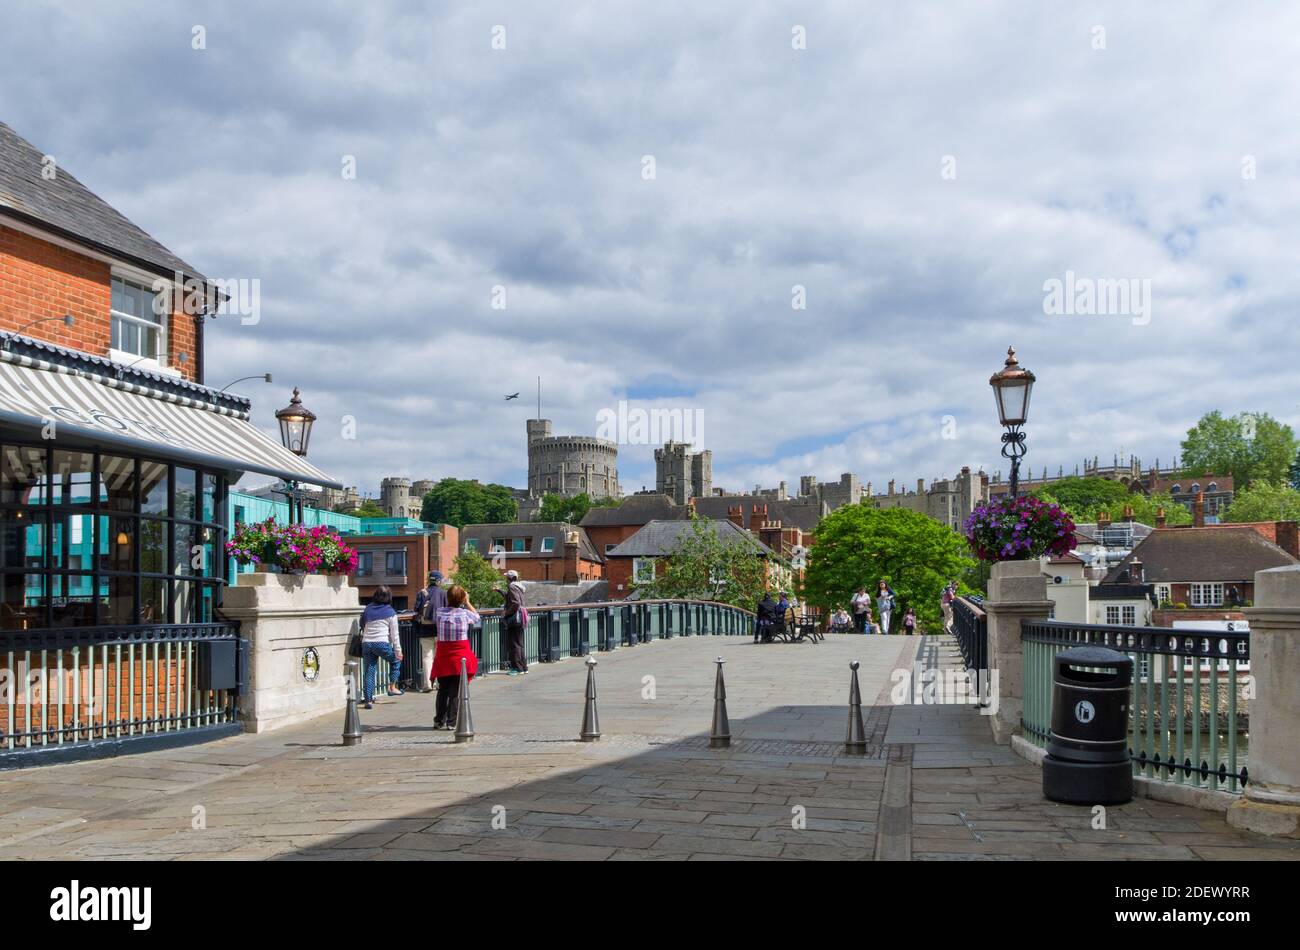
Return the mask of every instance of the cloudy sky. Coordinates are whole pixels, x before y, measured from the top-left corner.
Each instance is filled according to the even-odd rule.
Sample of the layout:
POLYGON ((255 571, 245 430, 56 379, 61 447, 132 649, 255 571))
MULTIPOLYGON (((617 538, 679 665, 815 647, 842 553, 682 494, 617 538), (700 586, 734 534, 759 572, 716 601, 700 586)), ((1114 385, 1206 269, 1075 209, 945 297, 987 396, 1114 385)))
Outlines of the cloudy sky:
MULTIPOLYGON (((964 464, 1000 469, 995 409, 987 381, 1012 342, 1039 380, 1027 432, 1033 471, 1124 451, 1167 463, 1188 426, 1208 409, 1264 411, 1300 425, 1296 372, 1300 218, 1300 6, 1283 3, 894 3, 334 2, 5 2, 0 8, 0 118, 209 277, 261 280, 259 322, 224 316, 208 328, 208 384, 269 371, 277 382, 241 384, 264 427, 295 384, 319 416, 311 460, 364 492, 388 474, 526 482, 525 419, 534 414, 536 379, 557 432, 594 434, 602 408, 676 409, 697 413, 717 484, 735 488, 851 471, 877 485, 950 475, 964 464), (1136 280, 1128 313, 1045 313, 1046 281, 1136 280)), ((653 484, 652 445, 622 445, 619 468, 626 491, 653 484)))

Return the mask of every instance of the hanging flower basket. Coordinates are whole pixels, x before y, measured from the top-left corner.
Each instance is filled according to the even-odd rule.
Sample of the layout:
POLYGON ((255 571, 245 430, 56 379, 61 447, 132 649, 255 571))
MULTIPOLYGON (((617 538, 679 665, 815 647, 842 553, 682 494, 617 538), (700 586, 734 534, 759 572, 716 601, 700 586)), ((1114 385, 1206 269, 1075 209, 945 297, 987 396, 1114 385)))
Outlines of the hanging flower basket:
POLYGON ((1013 499, 1008 496, 1001 496, 974 510, 964 523, 965 536, 976 557, 983 561, 994 562, 1037 559, 1045 555, 1064 556, 1076 547, 1075 525, 1069 514, 1055 504, 1050 504, 1030 495, 1013 499))
POLYGON ((296 574, 331 574, 352 575, 357 568, 358 556, 356 550, 344 544, 338 534, 327 526, 277 525, 273 517, 263 522, 241 524, 226 545, 227 552, 242 566, 251 564, 263 571, 296 574))

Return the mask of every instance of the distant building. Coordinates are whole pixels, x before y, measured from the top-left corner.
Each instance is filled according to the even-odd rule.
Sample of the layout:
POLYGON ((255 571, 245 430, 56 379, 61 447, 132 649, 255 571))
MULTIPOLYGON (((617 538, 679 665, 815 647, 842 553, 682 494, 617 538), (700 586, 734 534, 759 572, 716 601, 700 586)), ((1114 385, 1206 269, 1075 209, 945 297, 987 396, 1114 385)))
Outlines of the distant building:
POLYGON ((837 483, 821 483, 812 475, 801 476, 799 497, 821 501, 829 512, 845 505, 858 504, 863 498, 863 488, 857 476, 849 473, 843 473, 837 483))
POLYGON ((569 585, 604 578, 604 560, 581 527, 559 522, 542 523, 481 524, 466 525, 459 533, 461 551, 474 551, 493 561, 499 570, 516 570, 523 581, 554 581, 569 585))
POLYGON ((688 520, 693 506, 676 504, 666 495, 654 493, 638 493, 624 498, 618 506, 590 508, 579 524, 587 533, 595 549, 604 556, 646 524, 653 520, 688 520))
MULTIPOLYGON (((610 600, 621 600, 633 595, 637 583, 647 583, 663 571, 666 561, 679 547, 684 537, 695 529, 690 521, 650 521, 606 556, 606 570, 610 600)), ((725 520, 709 520, 706 524, 723 545, 738 544, 750 545, 765 561, 770 582, 779 585, 786 582, 786 576, 773 557, 774 552, 748 532, 725 520)))
POLYGON ((705 497, 712 494, 712 452, 706 449, 696 453, 690 452, 691 446, 685 443, 669 441, 655 451, 656 473, 656 492, 668 497, 678 504, 683 505, 691 498, 705 497))
POLYGON ((426 493, 434 488, 436 482, 426 479, 413 482, 407 477, 387 477, 381 480, 379 506, 391 517, 421 518, 423 498, 426 493))
POLYGON ((990 487, 989 476, 982 472, 972 472, 969 466, 965 466, 955 478, 935 479, 927 489, 924 479, 917 479, 915 491, 896 491, 894 479, 889 481, 887 493, 877 494, 871 492, 871 482, 867 487, 867 500, 877 509, 901 507, 920 512, 956 530, 960 529, 968 516, 981 504, 988 501, 990 487))

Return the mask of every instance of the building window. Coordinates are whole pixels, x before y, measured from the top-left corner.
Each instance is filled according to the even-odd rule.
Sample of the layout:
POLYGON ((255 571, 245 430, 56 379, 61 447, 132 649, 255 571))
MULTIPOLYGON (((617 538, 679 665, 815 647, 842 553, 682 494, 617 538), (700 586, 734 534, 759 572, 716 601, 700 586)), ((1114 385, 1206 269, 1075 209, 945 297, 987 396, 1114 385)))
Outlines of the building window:
POLYGON ((1216 482, 1212 482, 1207 486, 1207 491, 1212 492, 1218 492, 1218 487, 1216 482))
POLYGON ((640 584, 653 582, 655 574, 655 559, 651 557, 638 557, 633 559, 633 582, 640 584))
POLYGON ((1181 493, 1181 486, 1178 484, 1174 484, 1171 488, 1171 494, 1177 495, 1181 493))
POLYGON ((1157 604, 1163 604, 1171 601, 1171 587, 1167 584, 1157 584, 1155 589, 1157 604))
POLYGON ((394 576, 402 576, 406 574, 406 550, 390 551, 386 552, 385 570, 387 575, 394 576))
POLYGON ((555 549, 555 537, 547 537, 542 539, 541 553, 552 553, 555 549))
POLYGON ((368 577, 373 575, 373 552, 366 551, 358 552, 358 561, 356 573, 357 577, 368 577))
POLYGON ((604 547, 605 554, 608 555, 619 545, 612 543, 607 543, 604 547))
POLYGON ((525 553, 528 549, 528 539, 522 538, 513 538, 511 541, 511 551, 515 553, 525 553))
POLYGON ((464 546, 464 550, 467 552, 477 552, 478 544, 478 539, 466 539, 464 546))
POLYGON ((1193 483, 1191 487, 1191 493, 1196 494, 1200 492, 1200 487, 1199 483, 1193 483))
POLYGON ((166 351, 166 331, 165 318, 154 311, 156 296, 151 289, 114 276, 111 280, 111 345, 114 350, 137 357, 153 359, 162 364, 166 351))
POLYGON ((1136 625, 1136 609, 1134 605, 1106 605, 1106 624, 1111 625, 1136 625))
POLYGON ((1223 603, 1224 587, 1223 583, 1207 583, 1205 584, 1192 584, 1190 594, 1191 606, 1210 607, 1221 606, 1223 603))
POLYGON ((183 624, 211 622, 229 561, 225 551, 226 481, 219 474, 154 460, 45 446, 8 443, 0 448, 0 630, 168 623, 183 624))

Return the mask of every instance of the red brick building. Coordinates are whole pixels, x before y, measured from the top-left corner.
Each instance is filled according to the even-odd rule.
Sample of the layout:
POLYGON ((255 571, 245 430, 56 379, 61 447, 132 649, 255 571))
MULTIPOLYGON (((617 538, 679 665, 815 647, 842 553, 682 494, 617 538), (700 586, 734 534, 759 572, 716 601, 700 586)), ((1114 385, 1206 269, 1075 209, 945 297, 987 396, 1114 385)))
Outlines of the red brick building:
MULTIPOLYGON (((667 559, 676 551, 683 535, 693 530, 692 521, 678 519, 669 521, 651 521, 606 555, 605 562, 609 599, 623 600, 632 594, 638 578, 644 580, 653 574, 662 573, 667 559)), ((751 533, 729 521, 710 520, 705 522, 723 544, 744 543, 754 546, 767 565, 769 578, 774 568, 774 552, 751 533)))
POLYGON ((583 528, 565 523, 526 523, 466 525, 459 533, 461 551, 475 551, 486 558, 492 559, 499 570, 516 570, 523 581, 550 581, 569 584, 602 579, 605 575, 605 562, 583 528))
POLYGON ((433 532, 389 535, 352 534, 346 537, 346 543, 356 549, 359 555, 358 570, 351 581, 363 603, 382 585, 391 588, 394 608, 400 612, 413 608, 418 591, 425 586, 429 572, 437 570, 447 577, 451 574, 459 543, 459 530, 452 525, 442 524, 433 532))

